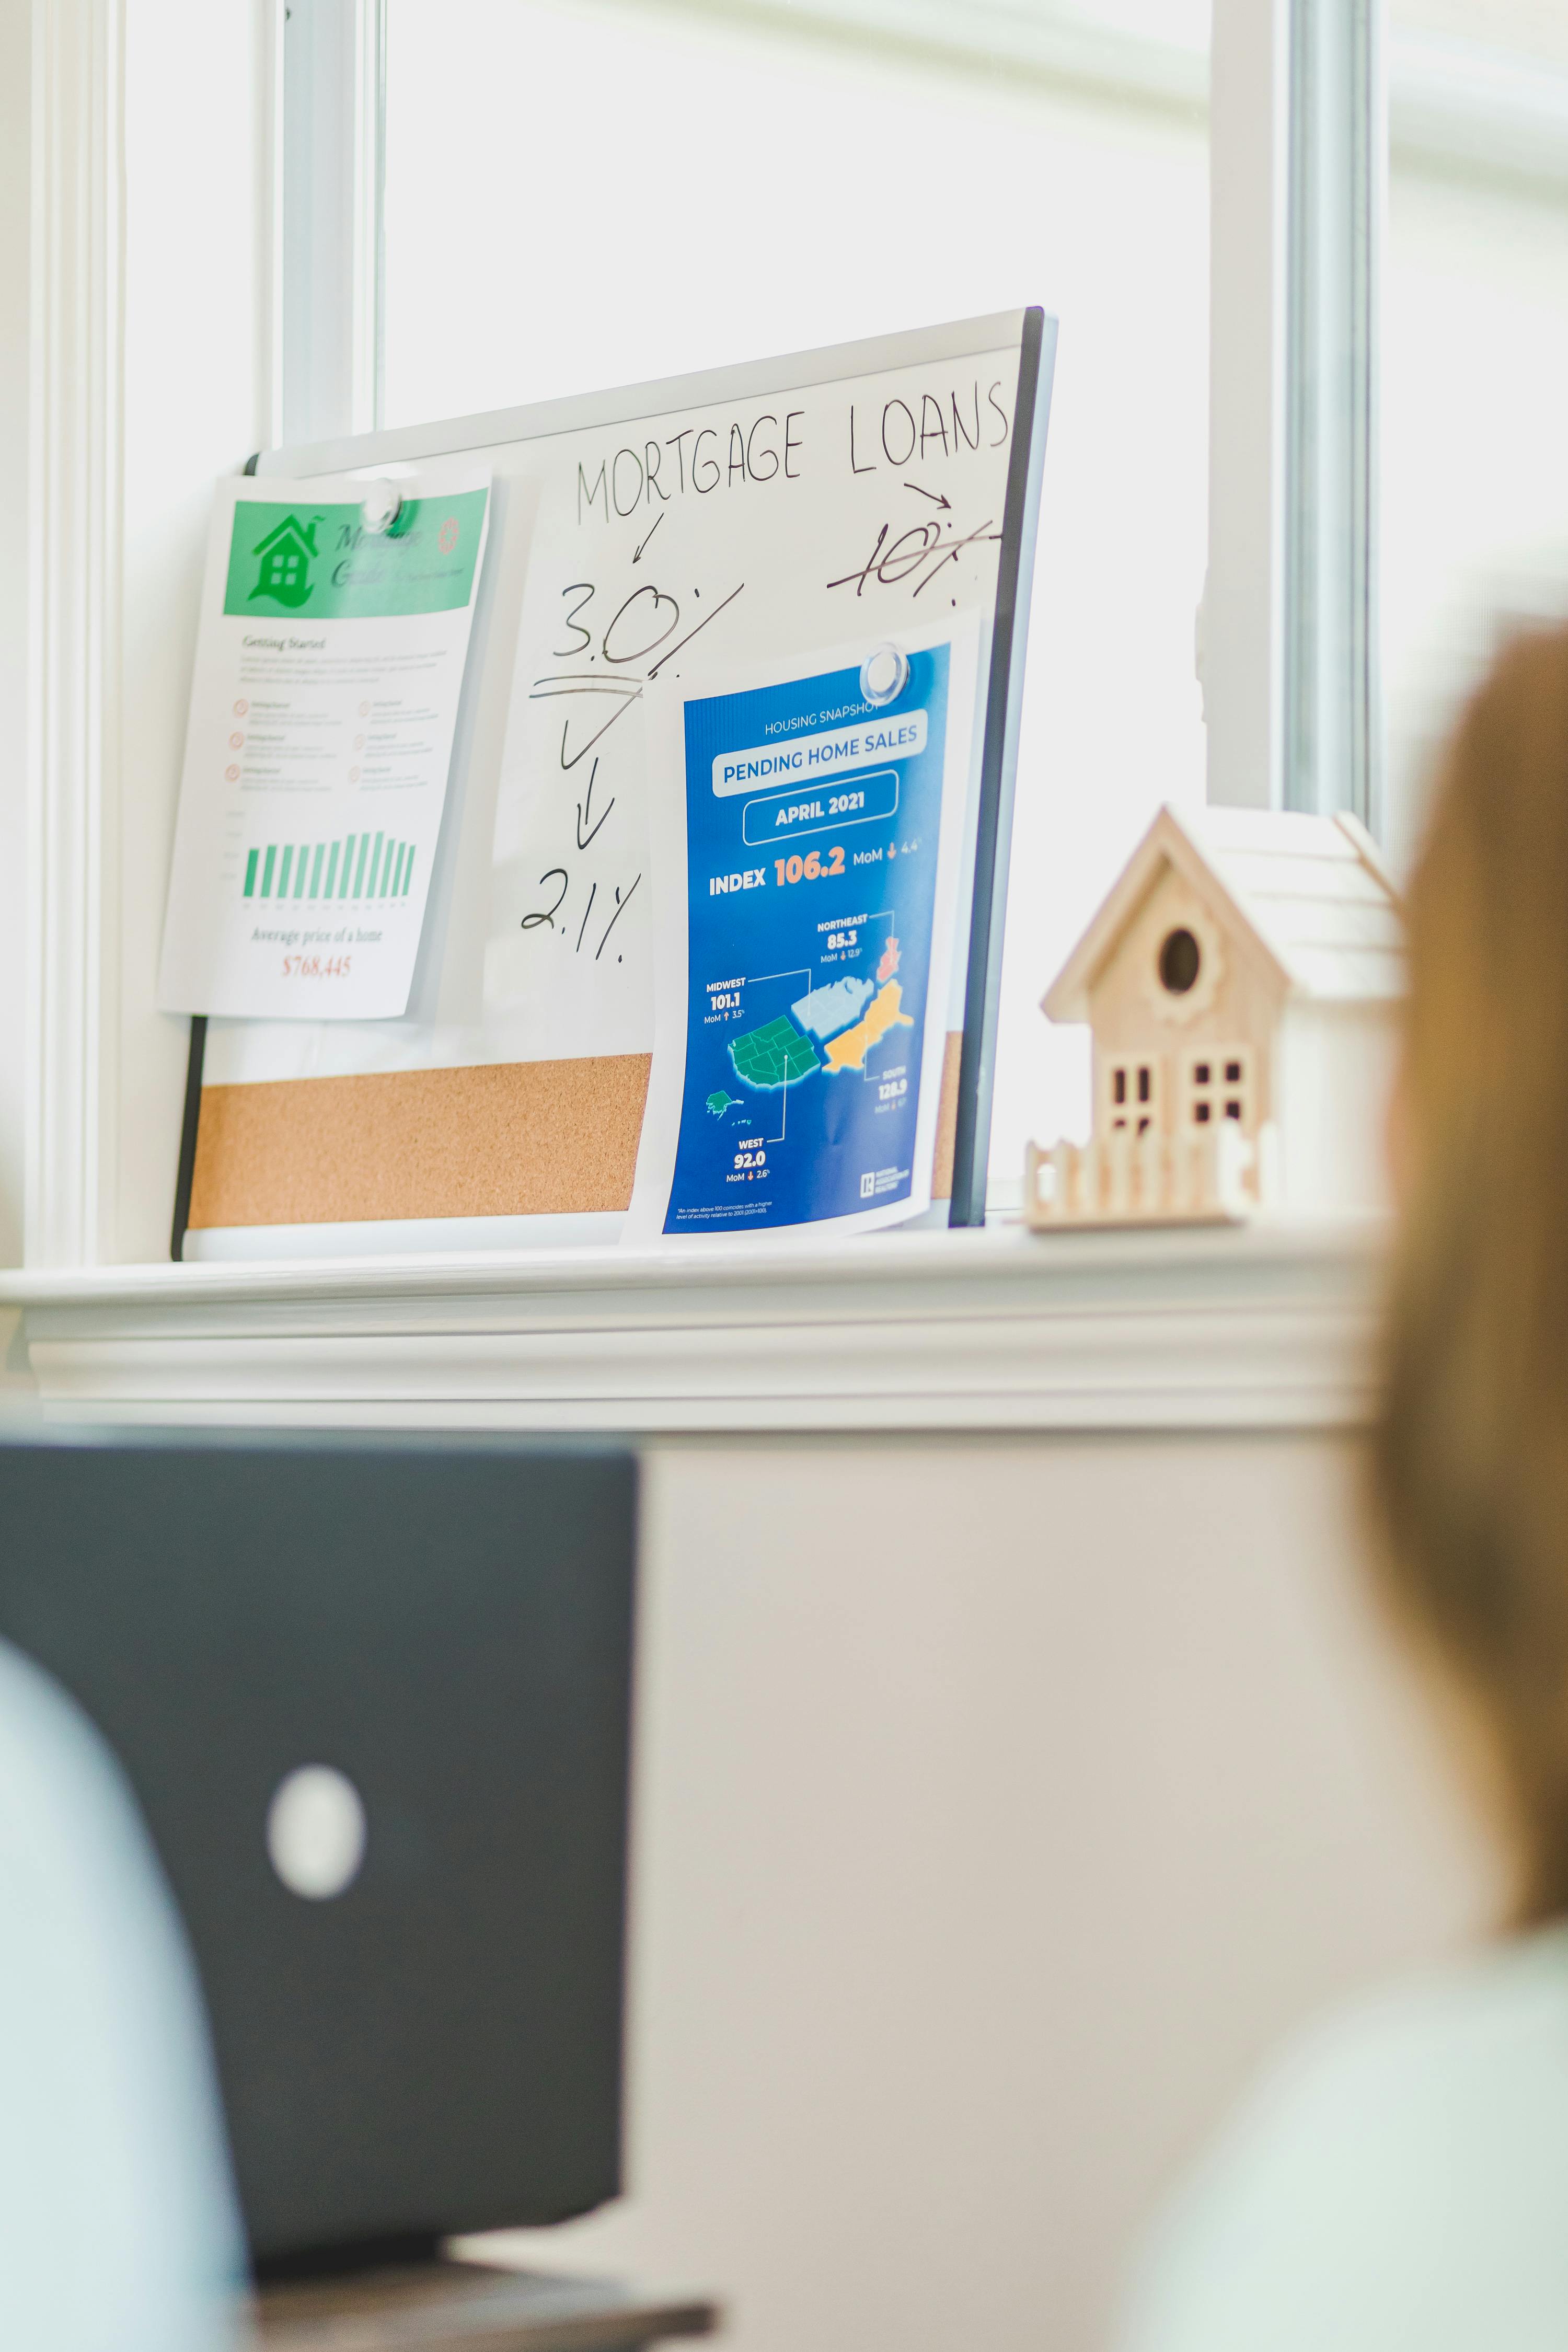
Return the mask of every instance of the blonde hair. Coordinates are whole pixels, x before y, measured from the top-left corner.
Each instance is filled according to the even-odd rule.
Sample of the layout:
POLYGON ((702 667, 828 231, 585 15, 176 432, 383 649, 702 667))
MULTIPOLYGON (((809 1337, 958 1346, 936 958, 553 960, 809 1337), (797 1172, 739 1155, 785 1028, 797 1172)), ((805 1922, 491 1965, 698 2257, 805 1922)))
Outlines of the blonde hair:
POLYGON ((1410 965, 1403 1106, 1411 1148, 1386 1328, 1385 1402, 1374 1453, 1375 1488, 1385 1537, 1381 1572, 1399 1611, 1479 1728, 1515 1853, 1517 1917, 1531 1922, 1568 1912, 1568 631, 1526 638, 1507 651, 1467 710, 1453 739, 1408 903, 1410 965))

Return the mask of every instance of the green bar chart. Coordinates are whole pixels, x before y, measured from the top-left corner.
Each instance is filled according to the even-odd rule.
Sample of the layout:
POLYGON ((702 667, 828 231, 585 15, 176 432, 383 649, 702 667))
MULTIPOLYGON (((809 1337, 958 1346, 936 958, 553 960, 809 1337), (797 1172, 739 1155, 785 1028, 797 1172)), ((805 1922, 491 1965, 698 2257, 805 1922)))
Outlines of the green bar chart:
POLYGON ((258 845, 247 852, 242 895, 246 899, 364 903, 374 899, 400 898, 408 895, 415 866, 415 845, 377 834, 362 833, 326 842, 258 845))

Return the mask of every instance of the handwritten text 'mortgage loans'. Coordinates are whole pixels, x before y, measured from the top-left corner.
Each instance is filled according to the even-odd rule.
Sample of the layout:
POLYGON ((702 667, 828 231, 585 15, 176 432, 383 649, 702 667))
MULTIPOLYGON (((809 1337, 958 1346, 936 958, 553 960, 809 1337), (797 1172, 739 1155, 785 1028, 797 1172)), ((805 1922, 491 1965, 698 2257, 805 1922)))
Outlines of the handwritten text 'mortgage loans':
MULTIPOLYGON (((647 439, 576 466, 577 522, 630 518, 689 496, 707 498, 718 490, 801 479, 807 443, 805 409, 687 426, 666 439, 647 439)), ((858 411, 854 404, 826 434, 821 415, 813 415, 812 454, 853 475, 924 468, 1005 444, 1011 428, 1000 378, 987 384, 975 378, 959 389, 945 383, 939 391, 916 389, 858 411)))

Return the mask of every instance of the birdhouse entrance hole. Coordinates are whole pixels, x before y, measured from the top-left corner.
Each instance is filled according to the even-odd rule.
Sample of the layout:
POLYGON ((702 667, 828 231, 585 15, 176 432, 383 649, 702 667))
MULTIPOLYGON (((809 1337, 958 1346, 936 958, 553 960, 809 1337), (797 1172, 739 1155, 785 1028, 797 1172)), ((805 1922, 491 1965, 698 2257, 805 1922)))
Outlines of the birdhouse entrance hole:
POLYGON ((1162 985, 1172 995, 1184 995, 1193 988, 1198 978, 1202 959, 1198 940, 1189 929, 1175 928, 1165 936, 1159 951, 1158 969, 1162 985))

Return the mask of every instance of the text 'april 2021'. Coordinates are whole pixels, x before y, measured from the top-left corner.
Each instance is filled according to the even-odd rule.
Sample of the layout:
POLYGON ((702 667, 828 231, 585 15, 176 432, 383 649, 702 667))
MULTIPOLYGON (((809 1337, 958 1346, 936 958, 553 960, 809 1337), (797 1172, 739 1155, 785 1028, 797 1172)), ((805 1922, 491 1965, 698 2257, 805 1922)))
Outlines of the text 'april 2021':
POLYGON ((899 772, 890 768, 856 775, 841 783, 805 797, 776 795, 747 801, 742 813, 742 839, 749 848, 838 827, 870 823, 897 814, 900 800, 899 772))

